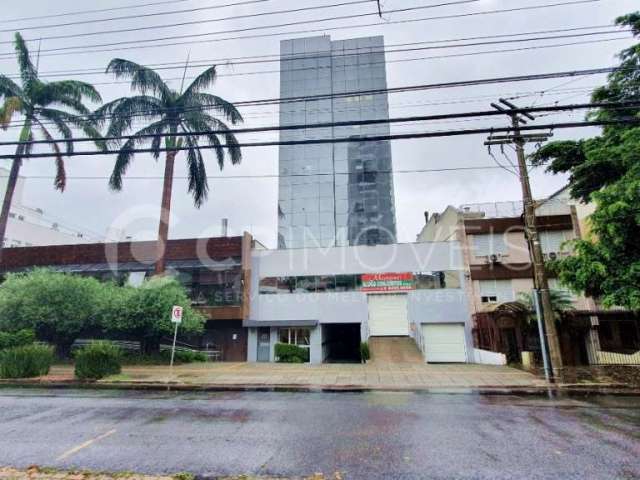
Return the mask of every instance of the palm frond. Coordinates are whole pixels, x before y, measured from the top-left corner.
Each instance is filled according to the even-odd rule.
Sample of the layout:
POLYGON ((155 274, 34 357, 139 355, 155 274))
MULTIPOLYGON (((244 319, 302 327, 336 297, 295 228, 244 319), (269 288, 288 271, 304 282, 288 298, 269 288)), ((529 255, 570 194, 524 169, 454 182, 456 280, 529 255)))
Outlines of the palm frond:
POLYGON ((48 96, 54 99, 61 97, 69 97, 79 101, 87 99, 95 103, 102 103, 102 98, 101 96, 94 86, 88 83, 74 80, 63 80, 44 84, 44 90, 48 96))
POLYGON ((55 123, 59 130, 64 136, 62 124, 69 129, 68 124, 80 129, 89 137, 99 139, 94 141, 94 144, 101 150, 106 150, 107 148, 106 142, 102 140, 102 136, 99 130, 95 127, 93 122, 85 117, 76 115, 61 110, 44 108, 39 110, 39 112, 42 117, 55 123))
POLYGON ((13 80, 9 78, 4 75, 0 75, 0 97, 10 97, 12 96, 21 97, 23 94, 21 87, 16 84, 13 80))
POLYGON ((106 136, 120 136, 132 128, 133 122, 136 117, 151 119, 156 118, 161 116, 164 108, 162 101, 151 96, 142 95, 137 96, 121 98, 106 104, 101 107, 94 112, 91 117, 93 121, 99 125, 104 124, 107 119, 111 120, 106 136))
POLYGON ((183 95, 185 106, 195 112, 201 112, 204 114, 203 110, 211 110, 220 113, 223 117, 234 125, 243 122, 243 117, 233 104, 215 95, 204 93, 195 92, 187 94, 187 92, 183 95))
POLYGON ((214 84, 217 78, 217 74, 216 65, 210 67, 196 77, 193 81, 187 88, 184 92, 183 96, 187 97, 188 96, 199 92, 204 89, 208 88, 214 84))
POLYGON ((28 86, 33 81, 37 79, 37 73, 35 67, 31 61, 28 48, 27 49, 26 43, 20 34, 16 32, 15 35, 14 45, 17 57, 21 78, 24 86, 28 86))
MULTIPOLYGON (((165 122, 160 121, 143 128, 134 134, 123 144, 118 153, 112 174, 110 175, 109 185, 112 190, 118 191, 122 189, 122 178, 129 166, 135 154, 134 150, 137 145, 143 145, 150 140, 146 135, 155 135, 162 138, 161 134, 167 126, 165 122)), ((157 158, 161 152, 158 151, 153 154, 157 158)))
POLYGON ((18 97, 8 97, 0 108, 0 126, 3 130, 7 129, 13 117, 14 113, 21 111, 23 106, 22 100, 18 97))
POLYGON ((119 191, 122 189, 122 177, 126 172, 134 155, 132 151, 135 145, 135 139, 131 138, 124 143, 117 156, 113 171, 109 180, 109 185, 112 190, 119 191))
POLYGON ((73 153, 74 149, 74 143, 70 140, 73 138, 73 134, 71 130, 67 124, 66 124, 61 115, 58 114, 63 112, 52 110, 41 110, 40 113, 41 116, 54 124, 56 128, 60 133, 66 141, 66 153, 68 154, 73 153))
POLYGON ((89 117, 91 115, 91 111, 82 101, 69 96, 61 96, 53 98, 40 98, 38 104, 45 107, 58 104, 66 107, 70 109, 75 113, 89 117))
POLYGON ((171 91, 159 74, 151 69, 138 64, 134 62, 118 58, 113 58, 107 67, 106 73, 113 73, 116 78, 126 78, 131 80, 131 89, 140 91, 143 94, 150 92, 163 98, 169 98, 171 95, 171 91))
POLYGON ((39 127, 45 139, 49 141, 55 156, 56 175, 54 181, 54 186, 56 190, 64 191, 66 184, 66 173, 64 161, 61 151, 58 145, 51 134, 41 122, 37 121, 39 127))
POLYGON ((189 135, 185 136, 185 143, 187 147, 188 183, 188 192, 192 194, 196 208, 200 208, 208 196, 209 187, 206 173, 206 169, 201 151, 196 138, 189 135))

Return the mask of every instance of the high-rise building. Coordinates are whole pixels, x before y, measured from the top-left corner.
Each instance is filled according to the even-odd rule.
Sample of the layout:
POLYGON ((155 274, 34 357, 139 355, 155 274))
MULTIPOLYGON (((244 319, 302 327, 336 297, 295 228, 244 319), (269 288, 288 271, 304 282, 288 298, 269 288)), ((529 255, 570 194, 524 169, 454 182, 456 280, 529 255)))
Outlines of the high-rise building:
MULTIPOLYGON (((281 145, 279 153, 279 221, 278 242, 280 248, 321 247, 372 244, 388 244, 396 242, 396 228, 391 151, 389 141, 355 142, 344 143, 281 145)), ((327 123, 389 118, 383 36, 332 41, 328 35, 281 41, 281 76, 280 97, 286 99, 280 105, 280 125, 289 125, 327 123), (300 101, 297 97, 311 97, 300 101)), ((331 127, 280 131, 281 141, 342 138, 353 138, 389 135, 389 123, 372 125, 331 127)))

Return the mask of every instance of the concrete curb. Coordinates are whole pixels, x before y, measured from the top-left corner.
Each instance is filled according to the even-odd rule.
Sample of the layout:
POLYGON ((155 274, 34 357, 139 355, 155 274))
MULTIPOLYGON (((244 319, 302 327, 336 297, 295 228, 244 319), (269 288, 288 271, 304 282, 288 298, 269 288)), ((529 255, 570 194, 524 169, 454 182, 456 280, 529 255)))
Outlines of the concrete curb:
POLYGON ((231 392, 235 391, 252 392, 294 392, 307 393, 332 392, 336 393, 355 392, 400 392, 458 394, 510 394, 543 395, 556 394, 583 395, 599 394, 640 396, 640 388, 621 384, 602 384, 598 385, 570 384, 545 386, 499 385, 465 386, 428 386, 422 387, 410 386, 404 387, 392 385, 387 386, 345 385, 281 384, 193 384, 146 382, 108 382, 80 382, 73 380, 68 381, 46 382, 35 380, 0 380, 0 388, 28 388, 102 390, 200 392, 231 392))

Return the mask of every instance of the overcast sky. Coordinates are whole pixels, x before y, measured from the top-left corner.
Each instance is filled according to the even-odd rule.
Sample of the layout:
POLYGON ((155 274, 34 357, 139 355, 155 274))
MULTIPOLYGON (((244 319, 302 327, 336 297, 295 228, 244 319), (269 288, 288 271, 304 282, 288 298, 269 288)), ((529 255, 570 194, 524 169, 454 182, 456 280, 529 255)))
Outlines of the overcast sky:
MULTIPOLYGON (((386 22, 558 3, 566 0, 482 0, 474 2, 385 15, 384 21, 374 16, 318 22, 324 18, 376 12, 375 1, 338 7, 124 33, 42 40, 39 69, 45 80, 47 72, 105 67, 110 59, 117 56, 145 64, 186 61, 188 54, 192 64, 218 60, 220 77, 212 92, 232 101, 279 97, 278 63, 232 64, 222 59, 279 53, 279 40, 328 33, 334 40, 384 34, 386 45, 443 40, 448 42, 428 45, 448 48, 386 54, 388 87, 616 66, 615 53, 633 43, 628 33, 598 36, 452 48, 452 40, 480 36, 611 25, 615 17, 638 8, 638 0, 607 0, 517 12, 475 15, 398 24, 386 22), (180 35, 201 34, 312 20, 310 24, 183 39, 203 43, 55 56, 45 50, 180 35), (596 40, 600 42, 513 52, 424 59, 428 57, 596 40), (210 41, 254 33, 279 33, 265 38, 210 41), (311 34, 285 33, 309 29, 319 30, 311 34), (364 24, 377 23, 374 27, 356 28, 364 24)), ((106 184, 114 158, 97 156, 67 160, 68 187, 62 195, 52 188, 53 162, 49 159, 27 160, 21 172, 26 178, 23 202, 84 230, 104 233, 111 226, 123 228, 136 239, 156 238, 163 161, 156 163, 149 155, 139 154, 127 174, 122 192, 112 193, 106 184)), ((518 178, 502 170, 400 173, 405 170, 495 165, 483 145, 484 135, 392 142, 395 181, 396 209, 399 241, 414 241, 424 222, 423 211, 439 212, 448 205, 520 199, 518 178)), ((212 155, 208 153, 211 192, 207 203, 198 210, 193 205, 184 179, 175 179, 171 238, 218 235, 221 218, 228 217, 232 234, 247 230, 270 247, 276 246, 277 212, 277 178, 231 179, 226 176, 277 174, 277 147, 244 149, 242 164, 219 171, 212 155)), ((558 79, 392 94, 389 99, 391 117, 488 109, 493 99, 523 95, 514 102, 523 105, 588 101, 589 88, 604 83, 603 75, 573 79, 558 79)), ((0 30, 187 9, 233 3, 240 0, 186 0, 119 11, 9 22, 3 20, 83 10, 127 6, 155 1, 105 0, 82 2, 75 0, 4 0, 0 30)), ((349 0, 267 0, 248 5, 185 13, 43 29, 22 30, 26 39, 144 26, 154 26, 345 2, 349 0)), ((392 126, 392 133, 499 126, 507 122, 493 119, 440 122, 392 126)), ((104 74, 68 76, 96 83, 106 101, 128 94, 128 84, 112 84, 114 78, 104 74)), ((278 124, 277 105, 241 108, 247 127, 278 124)), ((565 178, 536 171, 532 175, 534 196, 543 197, 564 186, 565 178)), ((12 32, 0 33, 0 72, 11 75, 17 71, 15 60, 2 55, 12 51, 12 32)), ((446 3, 438 0, 384 0, 385 10, 446 3)), ((596 134, 596 129, 555 131, 556 140, 596 134)), ((583 111, 573 115, 561 114, 538 119, 539 124, 582 118, 583 111)), ((259 136, 252 134, 241 136, 242 141, 257 139, 278 140, 275 132, 259 136)), ((178 157, 176 177, 185 176, 185 155, 178 157)), ((162 70, 165 78, 180 78, 181 70, 162 70)), ((17 129, 0 134, 1 140, 16 140, 17 129)), ((197 74, 202 67, 188 70, 187 77, 197 74)), ((172 87, 180 88, 180 80, 171 80, 172 87)), ((28 44, 36 56, 37 42, 28 44)))

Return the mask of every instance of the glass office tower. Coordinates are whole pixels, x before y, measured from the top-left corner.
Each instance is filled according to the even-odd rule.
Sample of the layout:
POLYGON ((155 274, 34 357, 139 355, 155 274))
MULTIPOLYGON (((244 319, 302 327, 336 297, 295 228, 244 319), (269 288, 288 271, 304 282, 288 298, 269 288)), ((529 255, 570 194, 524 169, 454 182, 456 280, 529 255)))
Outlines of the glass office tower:
MULTIPOLYGON (((279 248, 320 247, 395 243, 396 235, 391 149, 389 141, 357 142, 357 138, 389 135, 389 124, 359 126, 340 126, 282 131, 279 138, 283 141, 316 139, 351 138, 354 142, 293 145, 281 145, 279 153, 279 248)), ((328 35, 281 41, 281 91, 280 125, 303 125, 375 119, 389 119, 384 48, 383 36, 331 41, 328 35), (299 101, 294 100, 300 97, 312 97, 299 101)))

